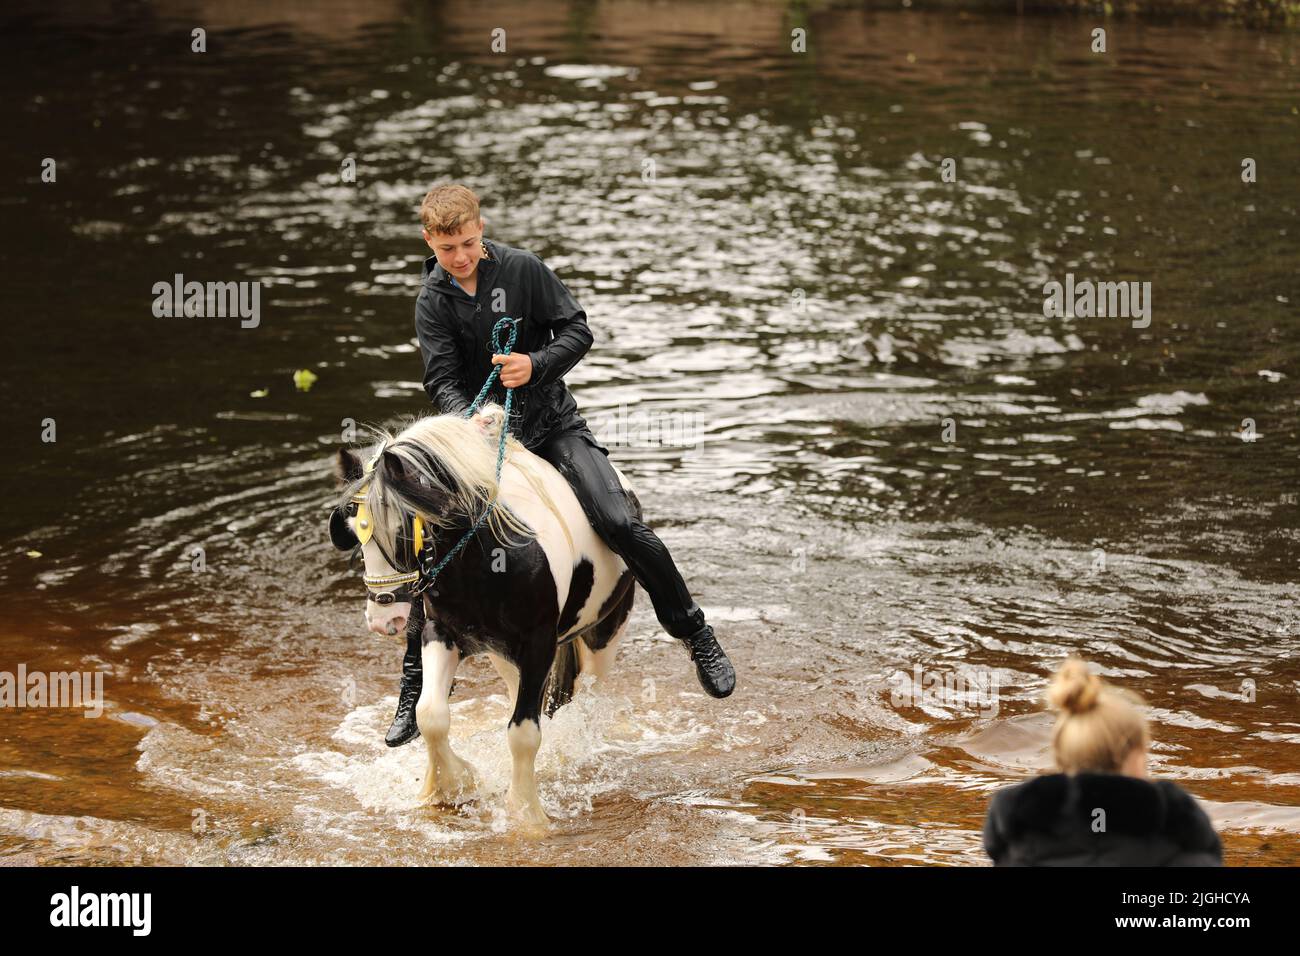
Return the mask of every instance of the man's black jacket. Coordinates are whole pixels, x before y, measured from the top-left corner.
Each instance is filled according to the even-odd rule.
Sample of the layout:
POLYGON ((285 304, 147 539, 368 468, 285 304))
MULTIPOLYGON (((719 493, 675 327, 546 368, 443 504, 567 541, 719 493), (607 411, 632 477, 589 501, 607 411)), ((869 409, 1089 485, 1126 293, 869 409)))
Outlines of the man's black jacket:
MULTIPOLYGON (((514 390, 510 430, 530 451, 559 431, 586 428, 573 398, 562 378, 590 348, 593 338, 583 310, 554 272, 532 253, 485 238, 488 254, 478 262, 476 294, 471 296, 453 283, 434 255, 426 259, 416 309, 416 331, 424 362, 423 386, 439 413, 464 413, 492 370, 491 332, 497 321, 506 316, 521 320, 512 353, 527 353, 532 361, 532 376, 527 384, 514 390)), ((505 404, 505 390, 498 377, 485 400, 505 404)))

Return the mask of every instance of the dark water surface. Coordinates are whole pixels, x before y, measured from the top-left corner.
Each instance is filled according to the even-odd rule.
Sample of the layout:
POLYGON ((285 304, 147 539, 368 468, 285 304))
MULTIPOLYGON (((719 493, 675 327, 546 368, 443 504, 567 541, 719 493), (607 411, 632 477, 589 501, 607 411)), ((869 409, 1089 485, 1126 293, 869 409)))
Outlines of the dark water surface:
POLYGON ((983 863, 978 832, 990 792, 1050 764, 1043 683, 1067 652, 1079 652, 1151 704, 1154 772, 1196 793, 1223 832, 1228 863, 1300 864, 1300 614, 1296 592, 1300 531, 1300 245, 1300 50, 1295 37, 1188 25, 1109 24, 1109 54, 1089 53, 1090 20, 825 11, 798 18, 777 4, 519 3, 287 3, 84 5, 76 14, 23 0, 0 13, 6 134, 0 141, 6 347, 0 392, 17 458, 3 472, 0 669, 104 671, 106 713, 0 709, 0 859, 93 862, 983 863), (453 177, 482 195, 489 236, 539 253, 588 310, 597 344, 568 378, 593 426, 624 413, 697 423, 699 447, 613 447, 740 671, 736 695, 712 702, 640 596, 609 696, 577 702, 545 729, 538 774, 554 835, 523 841, 506 826, 505 689, 483 660, 463 666, 453 701, 453 742, 481 773, 485 797, 462 812, 416 806, 424 747, 383 748, 401 649, 362 631, 359 584, 323 537, 329 458, 346 418, 373 422, 427 409, 411 318, 423 257, 415 209, 429 184, 453 177), (261 320, 154 317, 152 286, 177 274, 202 281, 262 281, 261 320), (1152 320, 1043 317, 1043 284, 1081 279, 1152 283, 1152 320), (996 708, 895 700, 898 673, 950 674, 962 666, 997 680, 996 708), (790 53, 790 29, 807 28, 809 53, 790 53), (208 53, 190 53, 192 27, 208 29, 208 53), (308 393, 291 382, 300 367, 320 376, 308 393), (57 182, 41 183, 42 158, 57 159, 57 182), (507 54, 490 49, 496 25, 507 29, 507 54))

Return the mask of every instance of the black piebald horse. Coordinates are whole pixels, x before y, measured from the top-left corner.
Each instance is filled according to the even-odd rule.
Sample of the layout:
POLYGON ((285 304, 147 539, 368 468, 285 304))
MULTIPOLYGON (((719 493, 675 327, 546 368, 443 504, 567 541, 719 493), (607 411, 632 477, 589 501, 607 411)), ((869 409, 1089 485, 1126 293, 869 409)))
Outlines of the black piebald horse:
MULTIPOLYGON (((445 803, 467 799, 477 789, 473 771, 451 748, 449 694, 460 659, 485 652, 508 687, 513 711, 506 730, 513 765, 508 804, 523 823, 542 827, 548 822, 537 793, 534 765, 541 738, 540 714, 551 714, 571 698, 579 675, 593 674, 598 683, 609 670, 633 603, 636 584, 625 563, 597 536, 567 481, 549 464, 509 437, 499 483, 496 475, 498 440, 505 414, 499 406, 484 407, 485 426, 452 414, 424 417, 395 435, 378 429, 378 442, 363 458, 345 447, 337 452, 336 473, 344 488, 328 524, 332 543, 341 550, 361 549, 365 567, 367 628, 377 633, 393 636, 422 621, 423 682, 416 709, 416 721, 429 753, 421 799, 445 803), (473 530, 484 513, 489 519, 473 530)), ((621 472, 619 478, 639 517, 641 505, 621 472)))

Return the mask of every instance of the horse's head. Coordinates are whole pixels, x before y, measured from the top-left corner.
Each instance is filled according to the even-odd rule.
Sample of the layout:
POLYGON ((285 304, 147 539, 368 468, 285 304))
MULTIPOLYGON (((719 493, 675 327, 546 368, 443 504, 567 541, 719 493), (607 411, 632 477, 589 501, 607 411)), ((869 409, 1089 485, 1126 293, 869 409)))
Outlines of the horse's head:
POLYGON ((338 449, 334 473, 344 487, 345 497, 332 510, 329 521, 330 540, 341 551, 360 550, 364 563, 364 580, 367 592, 365 618, 368 629, 381 635, 396 636, 406 627, 421 576, 421 555, 432 542, 432 529, 439 525, 452 497, 445 483, 438 480, 440 472, 436 462, 418 447, 385 439, 366 461, 348 448, 338 449))
MULTIPOLYGON (((448 537, 447 554, 457 538, 486 515, 486 528, 503 544, 511 545, 510 532, 526 539, 535 532, 508 509, 494 507, 497 491, 498 440, 506 418, 502 407, 489 403, 474 422, 457 415, 426 416, 395 435, 376 428, 380 441, 362 457, 346 447, 338 450, 334 469, 341 486, 341 496, 329 519, 329 535, 336 549, 359 551, 364 559, 367 594, 366 621, 369 630, 389 636, 400 634, 411 614, 411 605, 426 585, 425 568, 433 562, 435 537, 448 537)), ((521 471, 540 499, 559 516, 535 471, 525 463, 521 471)), ((524 447, 508 435, 506 447, 517 457, 527 458, 524 447)))

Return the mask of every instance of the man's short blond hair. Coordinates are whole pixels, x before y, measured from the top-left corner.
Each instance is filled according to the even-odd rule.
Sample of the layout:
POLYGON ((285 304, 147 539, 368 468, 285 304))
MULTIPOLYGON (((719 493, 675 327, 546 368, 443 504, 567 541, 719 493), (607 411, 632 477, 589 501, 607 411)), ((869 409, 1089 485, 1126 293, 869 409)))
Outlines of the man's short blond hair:
POLYGON ((432 234, 454 235, 467 223, 476 225, 481 217, 479 200, 475 193, 464 185, 452 183, 437 184, 427 193, 421 205, 420 217, 425 230, 432 234))

